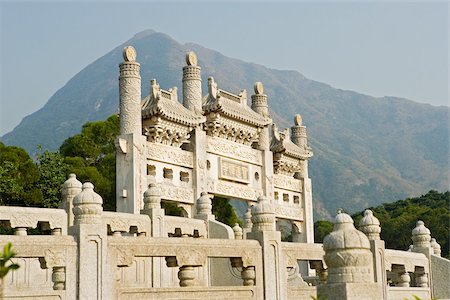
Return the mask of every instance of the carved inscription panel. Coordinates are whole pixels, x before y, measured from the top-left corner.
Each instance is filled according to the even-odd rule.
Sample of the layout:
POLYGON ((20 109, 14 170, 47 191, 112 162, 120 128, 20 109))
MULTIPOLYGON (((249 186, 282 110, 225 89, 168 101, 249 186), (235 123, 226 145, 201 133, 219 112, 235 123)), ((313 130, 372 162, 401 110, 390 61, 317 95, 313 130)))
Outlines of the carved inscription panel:
POLYGON ((193 153, 172 147, 159 144, 147 143, 147 159, 150 159, 182 166, 184 167, 193 168, 193 153))
POLYGON ((258 165, 262 165, 262 160, 261 153, 257 150, 250 148, 250 147, 230 142, 224 139, 216 138, 208 136, 207 151, 218 155, 228 157, 258 165))
POLYGON ((229 180, 246 183, 250 183, 249 172, 249 166, 246 164, 222 158, 220 158, 219 169, 219 178, 229 180))

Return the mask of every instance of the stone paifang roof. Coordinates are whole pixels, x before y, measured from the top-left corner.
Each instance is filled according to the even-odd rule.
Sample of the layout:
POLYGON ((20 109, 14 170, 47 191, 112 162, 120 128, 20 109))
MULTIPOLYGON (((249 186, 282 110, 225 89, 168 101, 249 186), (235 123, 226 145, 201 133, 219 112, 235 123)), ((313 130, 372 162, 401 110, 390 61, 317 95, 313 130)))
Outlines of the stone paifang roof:
POLYGON ((289 156, 296 158, 303 159, 307 159, 312 157, 312 151, 309 146, 305 146, 305 149, 298 146, 291 141, 289 133, 289 129, 286 128, 284 132, 279 132, 277 127, 274 123, 273 128, 273 135, 271 141, 270 150, 274 153, 282 153, 289 156))
POLYGON ((203 99, 203 110, 205 114, 212 112, 218 112, 233 119, 235 119, 258 127, 262 127, 271 124, 271 119, 262 116, 251 109, 247 104, 247 92, 244 90, 238 95, 233 94, 217 88, 217 84, 211 76, 208 80, 208 94, 203 99))
POLYGON ((205 116, 198 115, 187 109, 178 101, 177 94, 177 88, 175 87, 167 91, 160 88, 156 81, 152 80, 150 90, 150 94, 142 100, 142 118, 148 118, 152 116, 159 116, 176 123, 180 123, 187 126, 196 126, 205 121, 205 116))

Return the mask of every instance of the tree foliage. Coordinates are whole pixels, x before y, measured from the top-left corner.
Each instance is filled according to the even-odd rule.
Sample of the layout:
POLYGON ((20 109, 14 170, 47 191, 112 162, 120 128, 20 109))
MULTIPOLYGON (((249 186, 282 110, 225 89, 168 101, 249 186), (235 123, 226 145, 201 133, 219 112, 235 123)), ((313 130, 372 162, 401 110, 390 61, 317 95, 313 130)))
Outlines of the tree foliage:
POLYGON ((52 208, 58 207, 58 206, 61 201, 61 189, 63 184, 66 179, 66 175, 68 167, 63 158, 59 152, 53 152, 46 150, 44 151, 39 145, 37 156, 37 165, 39 173, 39 178, 37 185, 43 195, 43 199, 42 206, 52 208))
POLYGON ((242 227, 242 222, 236 213, 236 212, 232 205, 230 204, 229 199, 218 197, 216 195, 212 201, 212 211, 216 218, 216 220, 226 224, 232 227, 237 223, 238 224, 242 227))
POLYGON ((39 170, 28 154, 21 148, 13 146, 6 146, 0 142, 0 204, 3 205, 30 206, 42 206, 43 196, 37 185, 39 178, 39 170))
POLYGON ((2 253, 0 253, 0 299, 3 299, 4 287, 5 283, 4 279, 9 272, 9 271, 13 271, 18 269, 21 266, 17 265, 19 264, 13 263, 11 259, 15 257, 15 253, 12 250, 12 245, 9 241, 4 247, 4 249, 2 253))
POLYGON ((323 243, 323 241, 324 237, 330 233, 333 229, 333 223, 327 220, 319 220, 314 223, 314 237, 315 243, 323 243))
POLYGON ((81 133, 66 139, 60 147, 60 154, 64 157, 64 161, 68 166, 68 172, 76 174, 78 179, 83 182, 89 181, 94 184, 96 192, 102 196, 105 210, 115 210, 115 139, 119 132, 119 119, 117 115, 112 115, 105 121, 89 122, 83 125, 81 133))

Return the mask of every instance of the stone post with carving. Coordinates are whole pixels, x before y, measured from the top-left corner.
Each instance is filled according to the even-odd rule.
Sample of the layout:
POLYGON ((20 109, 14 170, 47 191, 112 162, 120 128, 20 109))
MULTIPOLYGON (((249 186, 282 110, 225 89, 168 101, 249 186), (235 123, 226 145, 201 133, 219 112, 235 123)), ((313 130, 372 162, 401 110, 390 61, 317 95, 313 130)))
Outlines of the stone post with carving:
POLYGON ((381 283, 375 283, 373 272, 373 260, 369 241, 364 233, 355 229, 352 218, 347 214, 339 212, 335 218, 333 231, 324 238, 323 246, 325 253, 324 260, 328 268, 328 273, 327 284, 318 285, 318 295, 329 300, 362 300, 383 299, 383 295, 382 291, 383 287, 381 283))
MULTIPOLYGON (((387 281, 385 269, 385 242, 381 240, 380 235, 381 229, 379 220, 374 216, 372 211, 368 209, 364 211, 364 217, 360 221, 359 225, 359 229, 366 235, 369 241, 370 245, 370 249, 372 253, 374 270, 374 280, 378 283, 383 284, 387 281)), ((383 289, 384 300, 387 296, 386 293, 386 289, 383 289)))
POLYGON ((247 234, 247 239, 253 239, 258 241, 262 247, 264 288, 264 299, 272 299, 277 300, 286 299, 287 283, 286 262, 281 247, 281 233, 276 231, 275 220, 275 214, 272 206, 266 197, 260 196, 258 199, 258 203, 252 207, 252 232, 247 234))
POLYGON ((192 51, 186 54, 186 66, 183 67, 183 76, 182 80, 183 90, 183 106, 197 114, 202 115, 202 99, 201 72, 201 68, 197 64, 197 55, 192 51))
POLYGON ((88 182, 83 184, 82 192, 76 195, 73 200, 74 225, 69 228, 70 234, 74 236, 78 244, 78 272, 77 276, 78 288, 78 299, 111 299, 111 278, 107 278, 107 235, 106 226, 102 226, 102 198, 95 192, 93 184, 88 182))
POLYGON ((77 180, 75 174, 70 174, 68 179, 64 182, 62 190, 62 200, 60 204, 60 208, 65 209, 67 213, 68 220, 68 228, 74 224, 74 217, 72 209, 73 209, 73 198, 82 191, 82 186, 81 182, 77 180))
POLYGON ((116 141, 116 206, 118 212, 122 212, 139 214, 140 210, 143 205, 143 194, 146 187, 146 168, 144 156, 145 154, 145 138, 142 134, 141 99, 141 88, 140 65, 136 61, 136 50, 131 46, 126 46, 123 51, 124 62, 119 65, 120 71, 119 82, 120 104, 120 134, 116 141))
MULTIPOLYGON (((308 166, 308 159, 304 159, 300 161, 300 170, 294 174, 294 177, 302 181, 302 189, 301 205, 304 209, 305 214, 304 221, 300 230, 299 236, 297 237, 293 235, 293 239, 300 242, 314 243, 314 227, 313 216, 312 193, 312 185, 310 177, 309 179, 308 166)), ((291 127, 291 141, 297 146, 302 149, 308 149, 307 138, 307 132, 306 127, 302 123, 302 118, 300 114, 297 114, 294 119, 294 126, 291 127)))
MULTIPOLYGON (((273 198, 273 155, 270 149, 270 143, 269 124, 260 130, 256 149, 263 151, 262 152, 262 159, 263 163, 262 174, 262 185, 265 196, 269 198, 273 198)), ((256 82, 254 86, 254 93, 251 97, 252 101, 251 106, 252 110, 266 118, 271 121, 269 112, 268 103, 268 98, 266 94, 264 94, 264 88, 262 82, 256 82)))

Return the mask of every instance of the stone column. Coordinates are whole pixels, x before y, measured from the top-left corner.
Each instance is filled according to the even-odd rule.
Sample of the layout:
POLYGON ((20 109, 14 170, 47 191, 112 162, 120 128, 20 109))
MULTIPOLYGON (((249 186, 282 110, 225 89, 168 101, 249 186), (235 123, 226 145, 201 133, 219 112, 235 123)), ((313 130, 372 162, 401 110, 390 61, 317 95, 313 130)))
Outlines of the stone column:
POLYGON ((328 275, 327 284, 318 285, 318 295, 325 297, 329 300, 362 300, 383 299, 382 285, 375 283, 373 275, 373 264, 369 241, 366 236, 362 232, 355 229, 352 218, 347 214, 339 212, 335 219, 333 231, 324 238, 323 246, 325 253, 324 260, 328 268, 328 275))
POLYGON ((145 150, 145 138, 142 134, 141 95, 141 89, 140 66, 136 61, 136 51, 132 46, 126 46, 123 51, 124 62, 119 65, 120 69, 119 83, 120 103, 120 134, 116 141, 116 206, 118 212, 122 212, 139 214, 143 203, 143 195, 147 180, 146 173, 145 150))
MULTIPOLYGON (((274 197, 273 184, 273 155, 270 149, 270 140, 269 127, 272 124, 268 124, 260 130, 259 135, 258 141, 256 145, 256 149, 261 150, 263 166, 262 167, 262 175, 261 173, 262 185, 263 191, 265 196, 271 199, 274 197)), ((262 116, 266 118, 272 123, 270 117, 268 105, 268 98, 266 94, 264 94, 264 88, 262 82, 256 82, 254 86, 254 93, 251 97, 252 101, 251 106, 252 110, 253 110, 262 116)))
POLYGON ((102 223, 102 199, 98 194, 94 192, 94 186, 88 182, 83 184, 82 192, 75 196, 73 200, 74 225, 69 228, 71 235, 75 236, 78 244, 78 272, 77 276, 78 280, 78 299, 111 299, 111 284, 112 278, 107 278, 107 241, 107 236, 106 227, 102 223))
MULTIPOLYGON (((380 239, 380 235, 381 229, 379 220, 374 216, 372 210, 365 210, 364 216, 360 221, 359 225, 359 229, 366 235, 369 241, 370 245, 370 249, 372 253, 373 262, 374 278, 375 282, 383 286, 384 286, 387 281, 385 267, 385 245, 384 241, 380 239)), ((383 299, 387 299, 386 289, 383 288, 383 299)))
POLYGON ((252 224, 253 222, 252 232, 247 234, 247 238, 257 240, 262 247, 263 265, 263 273, 264 299, 268 299, 279 300, 287 298, 287 285, 286 262, 281 247, 281 233, 276 231, 275 216, 272 206, 265 196, 260 196, 256 205, 252 207, 252 224))
POLYGON ((183 106, 197 114, 202 115, 202 99, 201 72, 201 68, 197 64, 197 57, 194 52, 190 52, 186 54, 186 65, 183 69, 183 77, 182 81, 183 87, 183 106))
POLYGON ((60 204, 60 208, 65 209, 67 213, 68 221, 68 228, 74 224, 74 217, 72 209, 73 209, 73 198, 82 191, 82 186, 81 182, 77 180, 75 174, 70 174, 68 179, 64 182, 62 190, 62 200, 60 204))

